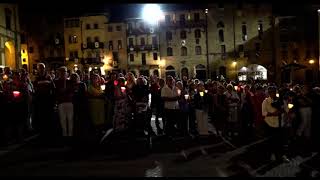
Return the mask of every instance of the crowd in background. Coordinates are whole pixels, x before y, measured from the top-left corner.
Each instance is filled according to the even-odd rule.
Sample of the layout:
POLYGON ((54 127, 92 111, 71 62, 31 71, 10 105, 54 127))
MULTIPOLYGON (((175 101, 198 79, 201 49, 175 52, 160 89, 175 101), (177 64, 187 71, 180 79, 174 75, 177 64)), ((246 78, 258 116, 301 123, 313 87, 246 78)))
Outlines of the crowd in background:
POLYGON ((28 72, 24 69, 14 72, 7 68, 1 69, 0 83, 1 145, 5 144, 23 141, 23 137, 31 131, 36 132, 45 140, 56 135, 55 137, 61 136, 67 139, 75 138, 84 140, 91 136, 101 137, 110 127, 117 132, 128 131, 136 133, 139 128, 141 133, 153 136, 164 135, 172 137, 179 136, 188 136, 207 135, 214 133, 229 140, 236 138, 249 139, 260 137, 273 136, 271 145, 278 154, 280 145, 288 144, 292 141, 298 142, 304 147, 315 144, 319 135, 319 116, 320 88, 306 84, 302 85, 294 85, 284 84, 280 86, 270 83, 255 82, 237 83, 230 81, 218 81, 190 79, 184 76, 180 79, 170 76, 163 79, 156 76, 136 76, 132 73, 123 74, 114 72, 107 76, 100 75, 93 71, 86 73, 79 70, 74 73, 68 73, 67 68, 63 66, 56 71, 47 71, 44 64, 38 63, 38 75, 31 81, 28 72), (151 126, 151 116, 155 115, 156 133, 151 126), (213 133, 207 124, 212 124, 215 129, 213 133), (162 119, 163 127, 159 126, 162 119))

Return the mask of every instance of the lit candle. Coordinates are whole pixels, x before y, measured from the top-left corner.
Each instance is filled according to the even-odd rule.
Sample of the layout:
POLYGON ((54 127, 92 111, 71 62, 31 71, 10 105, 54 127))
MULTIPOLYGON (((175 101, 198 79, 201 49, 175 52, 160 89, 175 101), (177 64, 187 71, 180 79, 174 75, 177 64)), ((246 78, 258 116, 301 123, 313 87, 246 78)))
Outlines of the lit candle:
POLYGON ((3 75, 3 79, 6 80, 8 79, 8 77, 5 73, 5 75, 3 75))
POLYGON ((184 95, 186 100, 190 99, 189 98, 189 95, 187 94, 185 95, 184 95))
POLYGON ((125 83, 125 87, 127 85, 127 81, 125 81, 124 85, 125 83))
POLYGON ((237 92, 238 89, 238 86, 234 86, 234 88, 237 92))
POLYGON ((13 91, 13 96, 16 98, 20 96, 20 92, 18 91, 13 91))
POLYGON ((205 90, 205 93, 208 93, 208 90, 205 90))
POLYGON ((105 85, 104 84, 100 86, 102 90, 105 90, 105 85))
POLYGON ((277 92, 276 97, 279 97, 279 93, 278 94, 277 92))
POLYGON ((121 87, 121 92, 123 92, 124 93, 126 89, 125 87, 121 87))
POLYGON ((200 92, 200 96, 203 97, 204 96, 204 92, 200 92))
POLYGON ((292 109, 294 105, 289 103, 288 106, 289 109, 292 109))
POLYGON ((179 88, 177 91, 178 95, 181 95, 181 90, 179 88))

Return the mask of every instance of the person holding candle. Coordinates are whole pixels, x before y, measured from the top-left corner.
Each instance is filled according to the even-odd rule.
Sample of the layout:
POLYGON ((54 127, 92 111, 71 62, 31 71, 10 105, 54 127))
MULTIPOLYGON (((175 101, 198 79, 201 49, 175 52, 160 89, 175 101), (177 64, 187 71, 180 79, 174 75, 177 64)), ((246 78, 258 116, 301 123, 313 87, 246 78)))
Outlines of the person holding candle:
POLYGON ((161 94, 162 100, 163 98, 164 104, 165 118, 162 120, 166 120, 162 123, 164 124, 164 129, 166 134, 170 136, 175 134, 175 130, 174 125, 176 121, 177 114, 179 111, 179 107, 178 98, 179 100, 178 90, 176 86, 175 88, 175 82, 172 76, 168 76, 166 81, 166 85, 162 88, 161 94))
POLYGON ((97 74, 92 74, 90 78, 91 78, 89 87, 88 88, 88 102, 90 118, 94 125, 96 130, 97 135, 99 135, 104 128, 105 120, 105 103, 104 98, 105 100, 104 92, 101 88, 101 84, 99 75, 97 74))
POLYGON ((56 101, 58 106, 58 110, 61 128, 62 128, 62 136, 66 138, 67 137, 72 137, 73 135, 73 129, 74 111, 72 101, 73 93, 71 81, 67 80, 67 67, 63 66, 58 69, 59 73, 59 76, 57 80, 55 80, 56 90, 56 101))
POLYGON ((115 84, 114 93, 114 108, 113 125, 113 129, 116 131, 122 131, 127 129, 128 127, 128 103, 125 86, 125 78, 121 77, 117 79, 117 83, 115 84))
POLYGON ((186 90, 184 89, 183 84, 181 81, 178 81, 176 84, 176 86, 178 90, 179 100, 178 99, 180 111, 179 116, 180 117, 177 121, 177 125, 179 132, 181 135, 186 136, 188 133, 188 115, 189 109, 188 98, 189 96, 186 90))
POLYGON ((238 96, 237 92, 234 91, 234 88, 232 84, 228 84, 226 88, 227 90, 225 93, 225 94, 227 98, 228 106, 228 110, 227 127, 228 135, 230 138, 235 135, 236 135, 236 129, 239 122, 238 121, 238 108, 240 100, 239 96, 238 96))
POLYGON ((198 133, 201 135, 208 135, 208 110, 209 98, 207 93, 205 93, 205 90, 203 82, 199 82, 199 83, 197 87, 197 93, 194 95, 195 109, 196 118, 197 126, 198 133))

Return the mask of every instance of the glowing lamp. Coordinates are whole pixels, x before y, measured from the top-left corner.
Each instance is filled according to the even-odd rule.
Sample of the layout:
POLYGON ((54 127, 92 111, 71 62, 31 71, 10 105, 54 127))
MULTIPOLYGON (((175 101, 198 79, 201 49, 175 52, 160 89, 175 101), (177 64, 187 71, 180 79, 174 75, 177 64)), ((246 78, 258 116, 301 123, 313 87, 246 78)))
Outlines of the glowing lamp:
POLYGON ((310 61, 309 59, 309 64, 314 64, 315 62, 315 61, 311 59, 310 61))
POLYGON ((13 91, 13 96, 16 98, 20 96, 20 92, 18 91, 13 91))
POLYGON ((147 22, 150 24, 154 25, 155 24, 164 17, 163 13, 159 5, 155 4, 148 4, 144 6, 142 13, 142 18, 147 22))

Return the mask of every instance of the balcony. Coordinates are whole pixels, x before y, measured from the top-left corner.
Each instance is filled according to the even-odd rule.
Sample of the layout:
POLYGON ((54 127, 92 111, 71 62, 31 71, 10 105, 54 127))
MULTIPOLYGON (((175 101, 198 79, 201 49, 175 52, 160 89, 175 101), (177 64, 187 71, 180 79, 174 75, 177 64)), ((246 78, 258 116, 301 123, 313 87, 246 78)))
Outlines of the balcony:
POLYGON ((153 44, 155 45, 129 45, 128 48, 128 52, 139 51, 151 51, 158 50, 158 44, 153 44))
POLYGON ((82 50, 89 49, 99 49, 99 48, 103 49, 104 47, 104 43, 103 42, 99 42, 97 43, 99 44, 97 48, 95 42, 91 42, 89 43, 82 43, 81 46, 82 50))
POLYGON ((206 25, 206 21, 202 19, 201 19, 197 21, 193 20, 179 21, 173 22, 175 21, 166 22, 162 22, 160 26, 162 27, 173 28, 188 28, 205 27, 206 25))
POLYGON ((104 64, 101 60, 101 58, 84 58, 82 63, 86 64, 95 65, 103 65, 104 64))
POLYGON ((132 29, 127 29, 127 35, 140 35, 149 34, 153 34, 157 33, 157 30, 155 29, 151 30, 150 28, 134 28, 132 29))

